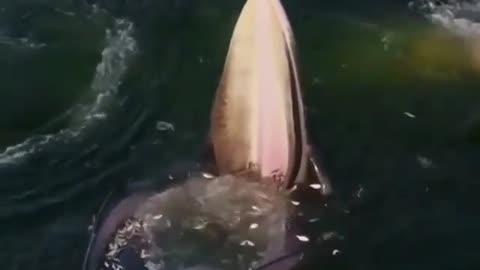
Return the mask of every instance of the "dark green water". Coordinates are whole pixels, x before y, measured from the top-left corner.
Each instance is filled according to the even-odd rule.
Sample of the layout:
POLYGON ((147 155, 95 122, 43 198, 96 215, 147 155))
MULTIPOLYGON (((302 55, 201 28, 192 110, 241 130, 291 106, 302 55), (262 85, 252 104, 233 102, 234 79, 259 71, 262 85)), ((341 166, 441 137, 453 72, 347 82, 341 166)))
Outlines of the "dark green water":
MULTIPOLYGON (((205 140, 211 102, 222 68, 231 32, 243 1, 191 0, 100 1, 95 4, 71 0, 2 0, 0 8, 0 269, 80 269, 88 238, 88 227, 97 208, 109 190, 127 183, 149 179, 157 181, 161 171, 174 162, 193 158, 205 140)), ((341 253, 333 257, 330 246, 316 246, 320 255, 303 269, 479 269, 478 198, 480 171, 480 72, 475 69, 465 41, 432 24, 423 14, 410 9, 407 1, 302 1, 284 1, 298 42, 308 121, 314 141, 332 179, 339 203, 347 209, 333 225, 342 240, 335 246, 341 253)), ((320 221, 318 231, 323 230, 326 221, 320 221)))

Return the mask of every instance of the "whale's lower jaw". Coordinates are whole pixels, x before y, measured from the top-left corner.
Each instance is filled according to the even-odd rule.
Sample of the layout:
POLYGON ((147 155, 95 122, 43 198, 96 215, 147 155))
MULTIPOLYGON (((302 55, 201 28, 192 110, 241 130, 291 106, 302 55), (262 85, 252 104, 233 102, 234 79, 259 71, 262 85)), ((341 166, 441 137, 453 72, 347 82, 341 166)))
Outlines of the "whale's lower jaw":
POLYGON ((304 178, 308 156, 302 99, 295 56, 293 36, 287 18, 279 0, 248 0, 245 5, 236 24, 231 40, 223 72, 212 109, 210 134, 216 163, 220 174, 251 170, 255 171, 263 178, 273 179, 280 187, 289 188, 299 178, 304 178))

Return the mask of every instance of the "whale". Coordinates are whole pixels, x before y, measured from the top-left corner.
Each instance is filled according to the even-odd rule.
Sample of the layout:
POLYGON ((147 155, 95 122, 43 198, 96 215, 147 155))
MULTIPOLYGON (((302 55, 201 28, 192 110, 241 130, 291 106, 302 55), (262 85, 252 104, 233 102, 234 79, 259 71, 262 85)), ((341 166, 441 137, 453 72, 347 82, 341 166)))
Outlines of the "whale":
POLYGON ((227 269, 285 270, 292 269, 302 260, 304 244, 298 240, 298 227, 295 223, 295 209, 290 202, 292 197, 316 185, 315 193, 319 200, 327 199, 333 192, 331 182, 320 162, 308 132, 294 34, 285 10, 280 0, 246 0, 233 30, 223 69, 211 108, 210 123, 205 150, 201 155, 201 160, 173 168, 159 178, 173 177, 180 180, 166 187, 152 184, 109 193, 97 212, 92 226, 83 264, 83 270, 142 270, 179 269, 202 270, 227 269))

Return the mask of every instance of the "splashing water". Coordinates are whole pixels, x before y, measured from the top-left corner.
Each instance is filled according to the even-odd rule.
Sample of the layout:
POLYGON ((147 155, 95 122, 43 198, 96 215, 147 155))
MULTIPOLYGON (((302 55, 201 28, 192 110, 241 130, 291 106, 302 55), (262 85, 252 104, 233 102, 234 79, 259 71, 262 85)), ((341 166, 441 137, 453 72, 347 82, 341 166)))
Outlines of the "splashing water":
POLYGON ((110 103, 114 100, 123 76, 128 68, 128 61, 134 56, 137 49, 136 41, 133 37, 134 28, 132 22, 124 19, 116 19, 112 29, 107 29, 105 36, 106 45, 102 52, 102 58, 96 69, 95 75, 90 87, 92 92, 97 98, 90 104, 81 106, 72 113, 76 116, 70 127, 62 130, 54 134, 39 135, 30 137, 23 142, 16 145, 7 147, 0 155, 0 165, 9 164, 21 161, 22 159, 35 152, 42 151, 46 145, 57 142, 67 143, 76 138, 85 130, 94 123, 102 120, 106 118, 108 113, 106 109, 110 103))
POLYGON ((288 204, 286 194, 278 193, 274 187, 258 182, 226 175, 228 176, 211 179, 191 179, 184 184, 155 195, 148 199, 146 203, 139 208, 135 214, 136 218, 143 221, 143 239, 148 242, 143 248, 142 253, 151 267, 156 266, 162 269, 184 269, 181 265, 188 261, 200 264, 211 264, 217 267, 232 269, 243 269, 242 265, 254 266, 264 259, 269 260, 271 256, 281 254, 286 225, 286 218, 292 210, 288 204))
POLYGON ((409 6, 416 7, 421 11, 424 12, 425 16, 434 24, 441 26, 458 35, 466 37, 474 35, 476 36, 480 35, 480 0, 470 1, 449 0, 445 3, 441 3, 437 1, 427 0, 423 0, 418 2, 411 2, 409 6))

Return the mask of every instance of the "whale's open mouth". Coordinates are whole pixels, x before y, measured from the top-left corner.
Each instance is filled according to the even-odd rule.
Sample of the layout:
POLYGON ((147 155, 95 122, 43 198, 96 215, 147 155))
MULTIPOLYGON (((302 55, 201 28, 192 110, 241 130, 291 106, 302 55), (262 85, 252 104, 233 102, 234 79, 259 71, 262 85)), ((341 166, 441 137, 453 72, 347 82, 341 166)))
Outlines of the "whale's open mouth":
POLYGON ((142 253, 147 261, 157 265, 163 265, 163 269, 196 269, 195 265, 208 265, 208 269, 251 269, 266 263, 283 253, 284 247, 283 241, 286 231, 285 223, 292 207, 285 193, 279 192, 268 182, 250 181, 241 177, 227 175, 207 181, 202 178, 188 179, 184 184, 174 187, 150 197, 136 211, 134 215, 141 225, 142 253))
MULTIPOLYGON (((288 189, 297 183, 304 182, 309 168, 310 158, 305 127, 302 96, 298 74, 294 40, 289 21, 279 0, 248 0, 245 5, 236 24, 231 40, 223 72, 212 109, 210 137, 216 164, 219 174, 234 173, 245 171, 257 173, 261 178, 272 179, 277 182, 280 187, 288 189)), ((319 170, 315 167, 318 175, 319 170)))
POLYGON ((315 188, 325 195, 330 193, 329 181, 319 169, 308 144, 293 37, 288 20, 279 0, 247 0, 235 27, 223 72, 212 109, 211 119, 210 142, 216 170, 219 175, 205 179, 191 179, 180 185, 158 193, 151 190, 130 196, 120 202, 103 217, 103 223, 96 223, 84 264, 84 269, 98 269, 109 265, 115 269, 142 269, 160 265, 181 266, 191 264, 194 269, 206 269, 198 266, 212 259, 215 266, 222 266, 225 258, 229 270, 237 264, 244 270, 244 258, 238 255, 242 252, 247 255, 248 264, 266 270, 290 270, 301 258, 297 243, 289 240, 295 233, 295 226, 287 226, 293 211, 288 190, 295 185, 310 184, 316 180, 315 188), (209 254, 197 258, 203 251, 209 254))

